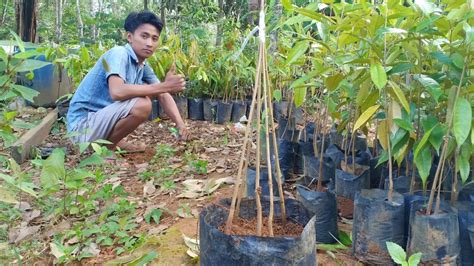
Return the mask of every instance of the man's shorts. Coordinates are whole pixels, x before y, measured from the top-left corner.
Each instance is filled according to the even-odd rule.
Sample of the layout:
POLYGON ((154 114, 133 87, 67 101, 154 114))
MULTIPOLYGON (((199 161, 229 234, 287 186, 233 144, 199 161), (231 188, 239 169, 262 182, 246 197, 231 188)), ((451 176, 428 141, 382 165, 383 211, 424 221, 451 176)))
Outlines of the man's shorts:
POLYGON ((89 112, 87 117, 78 122, 73 131, 71 139, 72 142, 77 143, 92 142, 99 139, 107 139, 115 126, 120 119, 127 117, 139 98, 133 98, 128 100, 115 102, 96 112, 89 112))

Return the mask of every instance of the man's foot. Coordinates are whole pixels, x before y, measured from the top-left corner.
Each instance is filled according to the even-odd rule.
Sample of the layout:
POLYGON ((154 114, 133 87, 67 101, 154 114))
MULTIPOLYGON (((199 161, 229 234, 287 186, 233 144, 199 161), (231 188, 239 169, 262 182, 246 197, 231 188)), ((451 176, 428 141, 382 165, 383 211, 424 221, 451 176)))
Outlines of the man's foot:
POLYGON ((146 147, 144 144, 138 144, 138 145, 128 142, 124 141, 126 140, 121 140, 116 146, 126 153, 140 153, 145 151, 146 147))

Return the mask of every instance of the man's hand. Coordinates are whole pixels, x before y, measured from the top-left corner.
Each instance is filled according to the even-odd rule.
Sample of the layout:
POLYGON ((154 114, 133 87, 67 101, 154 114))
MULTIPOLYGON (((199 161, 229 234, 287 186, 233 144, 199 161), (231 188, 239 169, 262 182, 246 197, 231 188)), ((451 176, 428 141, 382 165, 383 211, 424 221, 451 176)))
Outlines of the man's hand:
POLYGON ((189 138, 190 137, 189 132, 185 125, 183 125, 178 127, 179 135, 179 140, 187 141, 189 138))
POLYGON ((176 67, 175 63, 173 63, 169 71, 167 72, 164 83, 169 93, 176 93, 182 91, 185 87, 186 84, 183 76, 181 75, 176 74, 176 67))

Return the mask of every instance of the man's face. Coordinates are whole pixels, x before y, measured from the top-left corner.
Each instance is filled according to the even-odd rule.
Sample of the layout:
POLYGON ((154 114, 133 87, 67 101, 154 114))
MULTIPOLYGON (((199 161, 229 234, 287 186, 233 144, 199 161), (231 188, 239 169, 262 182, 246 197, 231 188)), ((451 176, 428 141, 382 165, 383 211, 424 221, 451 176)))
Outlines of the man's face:
POLYGON ((158 44, 159 33, 156 27, 150 24, 142 24, 133 32, 135 33, 128 32, 127 37, 129 43, 133 49, 137 56, 140 61, 142 61, 152 55, 156 49, 158 44))

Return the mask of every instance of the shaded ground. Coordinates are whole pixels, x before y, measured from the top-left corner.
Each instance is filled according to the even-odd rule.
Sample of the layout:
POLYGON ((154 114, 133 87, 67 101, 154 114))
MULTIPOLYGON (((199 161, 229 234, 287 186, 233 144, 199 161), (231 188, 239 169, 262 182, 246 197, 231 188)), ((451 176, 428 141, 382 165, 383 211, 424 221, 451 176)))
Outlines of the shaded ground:
MULTIPOLYGON (((197 238, 197 217, 203 206, 217 199, 232 196, 232 179, 236 176, 243 134, 237 131, 232 125, 222 126, 200 121, 188 121, 187 121, 193 140, 186 142, 178 142, 172 134, 171 125, 166 122, 149 122, 141 126, 128 139, 133 142, 141 142, 147 144, 147 149, 144 153, 126 154, 112 161, 110 167, 106 168, 106 174, 113 175, 103 184, 122 185, 127 193, 127 200, 136 203, 135 220, 138 227, 134 229, 134 233, 144 233, 150 240, 142 248, 133 252, 128 256, 142 255, 155 250, 160 254, 157 263, 170 265, 195 264, 197 260, 193 260, 186 253, 188 249, 184 242, 182 234, 192 238, 197 238), (163 210, 159 224, 146 222, 144 217, 154 209, 163 210), (165 158, 162 154, 169 154, 165 158)), ((31 262, 39 265, 50 264, 54 262, 48 242, 47 232, 65 230, 75 223, 74 217, 65 218, 65 222, 51 221, 41 215, 29 225, 38 225, 43 238, 43 253, 34 255, 31 262), (60 225, 65 225, 64 230, 60 225)), ((85 157, 79 155, 77 151, 64 137, 64 126, 62 125, 48 137, 43 146, 50 148, 66 146, 68 151, 66 165, 75 166, 85 157)), ((356 265, 355 260, 349 255, 351 250, 333 251, 334 252, 318 251, 318 265, 356 265)), ((118 258, 113 247, 100 249, 100 253, 96 257, 83 259, 78 265, 102 264, 118 258)), ((340 228, 350 234, 351 224, 340 221, 340 228)), ((33 171, 40 171, 28 162, 21 167, 33 171)), ((132 257, 126 257, 128 253, 124 253, 119 256, 124 259, 123 263, 130 261, 132 257)), ((294 186, 290 184, 285 186, 294 195, 294 186)), ((343 206, 343 209, 350 209, 352 206, 343 206)))

